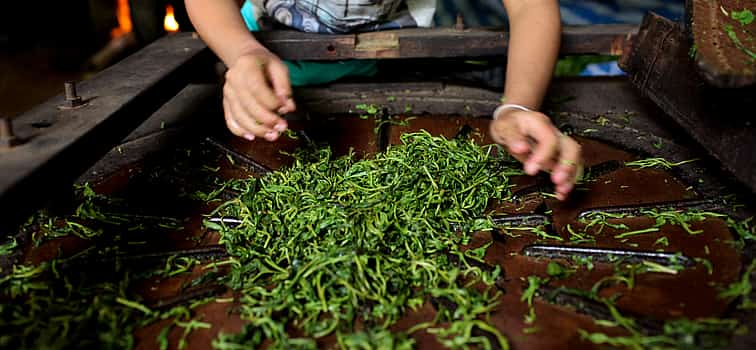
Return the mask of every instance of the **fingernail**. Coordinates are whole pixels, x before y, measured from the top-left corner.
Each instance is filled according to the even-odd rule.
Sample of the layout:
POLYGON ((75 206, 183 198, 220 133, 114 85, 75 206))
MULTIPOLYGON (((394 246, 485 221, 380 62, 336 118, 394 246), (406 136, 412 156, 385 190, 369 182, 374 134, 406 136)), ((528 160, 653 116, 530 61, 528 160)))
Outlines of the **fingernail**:
POLYGON ((513 143, 512 147, 514 151, 519 153, 523 153, 527 151, 528 145, 526 142, 518 141, 514 143, 513 143))
POLYGON ((567 175, 566 172, 562 171, 558 171, 553 174, 552 179, 554 183, 562 183, 567 179, 567 175))
POLYGON ((527 163, 525 166, 525 172, 530 175, 534 175, 538 172, 539 168, 538 164, 534 163, 527 163))
POLYGON ((278 136, 278 133, 271 131, 270 131, 266 133, 264 137, 268 140, 270 141, 274 141, 278 136))
POLYGON ((285 123, 279 123, 274 126, 274 129, 279 132, 283 132, 285 131, 287 127, 285 123))
POLYGON ((253 141, 255 138, 255 136, 251 134, 244 134, 243 137, 248 140, 251 141, 253 141))

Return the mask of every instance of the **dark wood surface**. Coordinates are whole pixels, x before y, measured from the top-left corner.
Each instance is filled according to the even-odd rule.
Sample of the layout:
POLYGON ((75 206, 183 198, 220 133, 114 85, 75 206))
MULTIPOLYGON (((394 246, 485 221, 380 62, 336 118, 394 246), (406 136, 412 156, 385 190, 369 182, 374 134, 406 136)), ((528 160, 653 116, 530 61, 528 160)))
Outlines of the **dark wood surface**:
POLYGON ((690 44, 680 25, 657 15, 651 14, 646 17, 631 52, 626 55, 620 63, 624 70, 628 72, 631 81, 641 92, 655 103, 680 126, 679 130, 690 135, 752 191, 756 191, 756 151, 756 120, 753 113, 756 107, 756 87, 737 89, 720 89, 709 86, 697 72, 694 60, 689 56, 690 44))
POLYGON ((39 204, 57 189, 68 188, 72 181, 138 126, 156 110, 177 94, 197 74, 194 65, 212 56, 202 41, 190 34, 182 34, 163 38, 114 66, 79 84, 78 92, 89 105, 81 108, 66 110, 59 109, 65 100, 61 94, 13 120, 16 135, 25 140, 22 145, 0 152, 0 210, 5 218, 19 220, 24 210, 39 204))
POLYGON ((695 56, 698 69, 706 82, 715 86, 728 88, 749 86, 756 83, 756 61, 747 54, 746 49, 756 53, 756 21, 749 24, 743 25, 732 18, 732 11, 740 11, 746 9, 756 12, 756 3, 752 0, 688 0, 687 9, 690 25, 695 46, 695 50, 691 51, 691 56, 695 56), (729 26, 740 43, 742 47, 738 47, 725 28, 729 26))
MULTIPOLYGON (((355 59, 471 57, 501 56, 507 53, 509 33, 501 29, 485 28, 475 28, 460 30, 449 28, 426 29, 417 28, 354 34, 329 35, 306 33, 295 31, 275 31, 254 33, 257 39, 284 59, 297 60, 332 60, 355 59)), ((621 55, 626 45, 637 31, 637 25, 592 25, 590 26, 567 26, 563 27, 561 54, 588 54, 621 55)))

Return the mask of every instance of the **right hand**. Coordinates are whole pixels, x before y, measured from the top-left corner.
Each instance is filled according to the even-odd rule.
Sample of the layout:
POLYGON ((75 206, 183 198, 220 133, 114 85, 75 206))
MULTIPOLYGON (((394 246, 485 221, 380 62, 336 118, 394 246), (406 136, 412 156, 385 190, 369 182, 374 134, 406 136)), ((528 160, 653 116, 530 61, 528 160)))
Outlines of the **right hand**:
POLYGON ((547 115, 537 112, 507 109, 500 112, 494 119, 490 127, 490 132, 494 141, 506 147, 511 155, 523 163, 525 173, 532 176, 543 170, 551 173, 551 180, 555 184, 556 196, 559 200, 565 200, 573 188, 582 170, 583 166, 581 146, 573 139, 561 133, 553 124, 547 115), (532 145, 528 140, 534 141, 532 145))
POLYGON ((223 103, 225 120, 228 128, 234 134, 251 141, 257 138, 263 138, 269 141, 274 141, 288 128, 288 124, 280 115, 293 112, 296 108, 292 95, 288 69, 280 59, 265 48, 259 48, 248 52, 237 59, 228 70, 225 76, 226 80, 223 92, 223 103))

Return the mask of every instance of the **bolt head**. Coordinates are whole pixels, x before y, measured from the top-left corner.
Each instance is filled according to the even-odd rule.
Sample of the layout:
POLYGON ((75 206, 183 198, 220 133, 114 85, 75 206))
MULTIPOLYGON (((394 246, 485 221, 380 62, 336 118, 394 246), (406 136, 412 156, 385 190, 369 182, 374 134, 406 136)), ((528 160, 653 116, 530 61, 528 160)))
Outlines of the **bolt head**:
POLYGON ((10 149, 14 147, 22 144, 23 142, 24 141, 19 138, 14 136, 9 136, 11 137, 0 137, 0 149, 10 149))
POLYGON ((65 99, 64 103, 60 106, 59 105, 59 109, 67 110, 68 109, 74 109, 86 106, 88 103, 85 101, 79 96, 75 98, 69 99, 65 99))

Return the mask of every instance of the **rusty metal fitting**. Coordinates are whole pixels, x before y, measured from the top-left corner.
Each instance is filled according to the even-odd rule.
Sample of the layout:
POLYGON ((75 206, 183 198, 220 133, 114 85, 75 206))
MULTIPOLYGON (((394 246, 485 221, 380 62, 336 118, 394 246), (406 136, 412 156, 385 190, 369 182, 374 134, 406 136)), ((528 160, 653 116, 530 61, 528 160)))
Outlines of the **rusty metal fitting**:
POLYGON ((12 122, 10 118, 0 117, 0 149, 9 149, 21 144, 22 140, 15 136, 13 129, 12 122))
POLYGON ((464 17, 463 16, 461 13, 458 13, 456 17, 455 29, 460 31, 465 29, 464 17))
POLYGON ((87 104, 82 97, 78 95, 76 87, 76 83, 73 81, 68 81, 64 83, 65 99, 64 104, 59 108, 64 109, 73 109, 82 107, 87 104))

